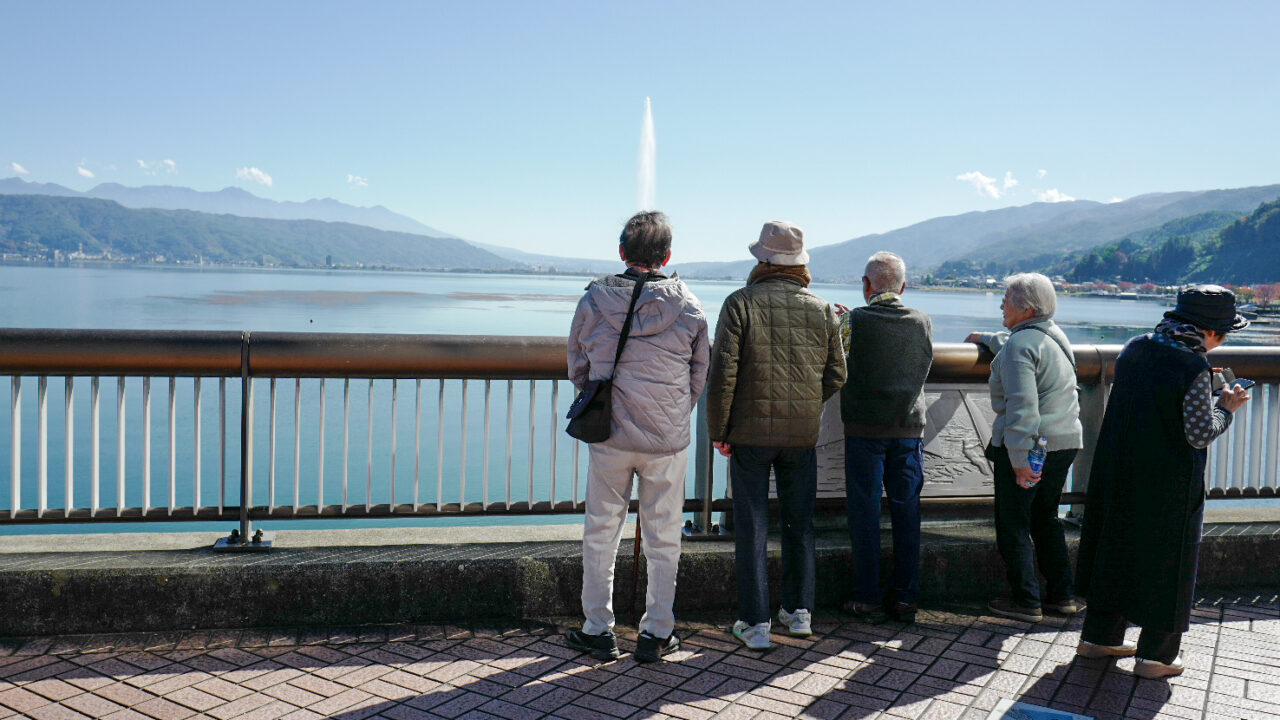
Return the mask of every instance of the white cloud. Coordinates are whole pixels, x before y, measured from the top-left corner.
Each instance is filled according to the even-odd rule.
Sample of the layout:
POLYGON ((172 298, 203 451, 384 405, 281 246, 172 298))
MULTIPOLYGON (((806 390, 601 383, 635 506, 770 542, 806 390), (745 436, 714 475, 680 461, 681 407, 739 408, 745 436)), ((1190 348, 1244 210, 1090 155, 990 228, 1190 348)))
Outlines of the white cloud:
POLYGON ((1037 200, 1041 202, 1057 203, 1058 202, 1071 202, 1076 200, 1076 198, 1068 195, 1055 188, 1037 193, 1037 200))
POLYGON ((1041 179, 1045 177, 1047 174, 1047 170, 1043 169, 1039 169, 1036 174, 1037 178, 1041 179))
POLYGON ((1001 191, 996 185, 996 179, 988 177, 977 171, 973 171, 956 176, 957 180, 970 183, 981 194, 991 198, 996 199, 1001 196, 1001 191))
POLYGON ((150 162, 139 159, 137 162, 140 169, 144 174, 154 176, 163 171, 168 174, 178 174, 176 163, 170 159, 166 159, 162 161, 152 161, 150 162))
POLYGON ((1013 177, 1012 171, 1007 171, 1003 182, 1002 189, 1006 191, 1018 185, 1019 181, 1013 177))
POLYGON ((364 187, 368 185, 368 178, 354 175, 352 174, 348 174, 347 179, 347 184, 355 186, 364 187))
POLYGON ((11 162, 12 171, 17 174, 22 175, 30 174, 28 170, 17 162, 11 162))
POLYGON ((273 186, 273 178, 268 174, 255 167, 243 167, 236 170, 236 178, 243 180, 250 180, 266 186, 273 186))
POLYGON ((79 175, 85 178, 93 178, 96 176, 93 172, 82 166, 78 166, 77 171, 79 175))

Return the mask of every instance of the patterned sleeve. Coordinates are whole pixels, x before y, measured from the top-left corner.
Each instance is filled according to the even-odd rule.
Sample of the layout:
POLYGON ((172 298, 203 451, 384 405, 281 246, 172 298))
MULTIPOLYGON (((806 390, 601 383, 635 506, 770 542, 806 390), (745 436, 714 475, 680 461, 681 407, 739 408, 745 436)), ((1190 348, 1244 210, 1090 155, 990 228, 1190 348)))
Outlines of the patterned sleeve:
POLYGON ((1191 446, 1200 449, 1206 448, 1215 439, 1226 431, 1232 420, 1232 414, 1225 409, 1213 406, 1212 386, 1210 370, 1206 369, 1198 375, 1185 396, 1183 408, 1184 416, 1184 428, 1186 439, 1191 446))

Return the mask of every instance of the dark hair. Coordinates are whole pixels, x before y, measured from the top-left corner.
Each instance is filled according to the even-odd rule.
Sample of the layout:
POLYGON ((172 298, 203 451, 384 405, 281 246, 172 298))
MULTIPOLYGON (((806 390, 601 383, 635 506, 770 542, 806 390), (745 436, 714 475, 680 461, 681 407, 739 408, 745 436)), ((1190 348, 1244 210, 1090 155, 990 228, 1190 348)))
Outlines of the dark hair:
POLYGON ((658 211, 644 211, 635 214, 627 221, 619 239, 628 263, 651 268, 660 267, 666 259, 670 251, 672 242, 672 232, 669 218, 666 214, 658 211))

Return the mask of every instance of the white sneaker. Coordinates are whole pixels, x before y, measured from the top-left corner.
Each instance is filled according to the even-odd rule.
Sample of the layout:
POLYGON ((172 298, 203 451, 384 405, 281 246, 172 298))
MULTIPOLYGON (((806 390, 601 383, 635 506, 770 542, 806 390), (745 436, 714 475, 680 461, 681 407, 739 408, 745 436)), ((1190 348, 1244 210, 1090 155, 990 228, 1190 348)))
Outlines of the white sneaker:
POLYGON ((1081 639, 1077 647, 1077 655, 1084 658, 1129 657, 1136 655, 1136 644, 1123 642, 1119 645, 1111 646, 1097 644, 1081 639))
POLYGON ((1152 660, 1137 658, 1135 662, 1134 674, 1140 677, 1151 679, 1156 679, 1175 676, 1182 674, 1184 667, 1182 663, 1182 659, 1179 655, 1173 662, 1167 664, 1152 660))
POLYGON ((778 615, 778 621, 788 628, 789 634, 796 637, 808 637, 813 634, 811 625, 812 619, 810 611, 803 608, 798 609, 793 613, 789 613, 784 609, 780 608, 778 615))
POLYGON ((733 635, 742 641, 748 648, 758 650, 768 650, 771 646, 771 622, 767 621, 754 625, 750 625, 739 619, 734 625, 732 631, 733 635))

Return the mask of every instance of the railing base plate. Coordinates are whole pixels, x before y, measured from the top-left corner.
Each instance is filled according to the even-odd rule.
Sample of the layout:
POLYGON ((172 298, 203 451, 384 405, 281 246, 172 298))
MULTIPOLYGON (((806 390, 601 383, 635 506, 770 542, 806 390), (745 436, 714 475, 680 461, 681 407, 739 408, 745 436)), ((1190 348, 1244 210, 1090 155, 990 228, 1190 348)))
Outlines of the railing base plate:
POLYGON ((258 542, 233 542, 227 537, 219 538, 211 549, 216 552, 264 552, 268 551, 272 548, 274 539, 274 533, 263 533, 262 539, 258 542))

